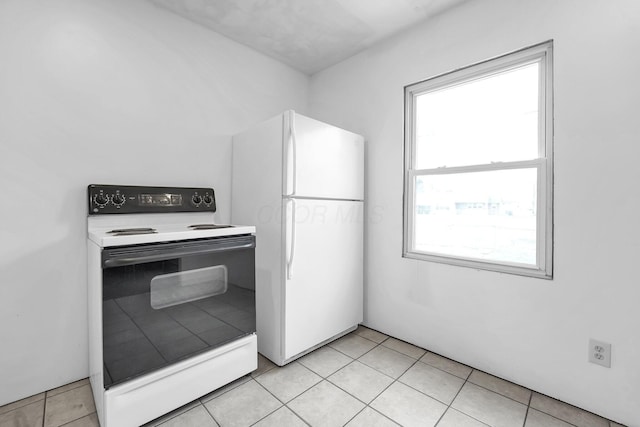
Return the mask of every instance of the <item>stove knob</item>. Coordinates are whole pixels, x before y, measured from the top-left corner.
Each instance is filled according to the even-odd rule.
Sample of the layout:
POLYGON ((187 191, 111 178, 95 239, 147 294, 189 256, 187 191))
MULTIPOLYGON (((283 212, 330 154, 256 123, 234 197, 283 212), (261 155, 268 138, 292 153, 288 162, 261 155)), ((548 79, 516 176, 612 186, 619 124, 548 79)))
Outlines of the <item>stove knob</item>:
POLYGON ((100 193, 95 196, 94 200, 97 205, 103 207, 101 206, 105 206, 108 202, 109 201, 108 196, 107 196, 102 193, 100 193))
POLYGON ((120 194, 116 194, 112 197, 112 201, 117 207, 121 206, 125 203, 125 199, 124 195, 120 194))
POLYGON ((203 199, 204 203, 209 204, 211 204, 213 200, 211 196, 207 194, 208 195, 205 195, 203 199))
POLYGON ((192 202, 197 205, 199 205, 202 201, 202 197, 198 195, 194 195, 192 198, 192 202))

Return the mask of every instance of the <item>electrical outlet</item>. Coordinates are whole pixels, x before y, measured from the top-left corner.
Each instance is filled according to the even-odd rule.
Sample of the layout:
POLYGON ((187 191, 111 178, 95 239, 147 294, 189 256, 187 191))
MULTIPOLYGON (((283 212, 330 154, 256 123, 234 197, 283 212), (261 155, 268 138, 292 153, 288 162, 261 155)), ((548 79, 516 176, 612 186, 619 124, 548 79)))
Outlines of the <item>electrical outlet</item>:
POLYGON ((589 351, 588 358, 589 362, 601 365, 610 369, 611 365, 611 344, 592 339, 589 339, 589 351))

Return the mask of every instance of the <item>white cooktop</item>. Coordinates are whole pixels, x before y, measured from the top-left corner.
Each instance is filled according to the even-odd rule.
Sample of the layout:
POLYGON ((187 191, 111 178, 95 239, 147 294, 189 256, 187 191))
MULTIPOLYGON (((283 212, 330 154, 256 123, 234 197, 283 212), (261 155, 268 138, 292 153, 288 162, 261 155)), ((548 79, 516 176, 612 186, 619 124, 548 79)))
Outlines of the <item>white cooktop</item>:
POLYGON ((173 214, 132 214, 92 216, 88 218, 88 239, 101 247, 106 247, 193 239, 219 237, 246 234, 252 234, 256 232, 255 226, 237 225, 225 228, 193 230, 188 225, 203 224, 215 224, 214 215, 210 213, 175 213, 173 214), (154 228, 157 233, 147 234, 125 235, 115 235, 108 232, 115 229, 138 228, 154 228))

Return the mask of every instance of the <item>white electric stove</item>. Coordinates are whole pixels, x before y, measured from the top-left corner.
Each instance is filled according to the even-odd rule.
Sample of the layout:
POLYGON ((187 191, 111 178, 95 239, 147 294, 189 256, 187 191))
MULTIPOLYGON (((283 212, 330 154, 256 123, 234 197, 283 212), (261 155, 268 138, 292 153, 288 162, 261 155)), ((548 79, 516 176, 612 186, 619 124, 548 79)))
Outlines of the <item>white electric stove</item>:
POLYGON ((255 226, 214 224, 215 196, 212 188, 153 187, 90 185, 88 189, 88 270, 90 378, 100 424, 104 427, 139 426, 257 369, 257 352, 255 318, 255 226))

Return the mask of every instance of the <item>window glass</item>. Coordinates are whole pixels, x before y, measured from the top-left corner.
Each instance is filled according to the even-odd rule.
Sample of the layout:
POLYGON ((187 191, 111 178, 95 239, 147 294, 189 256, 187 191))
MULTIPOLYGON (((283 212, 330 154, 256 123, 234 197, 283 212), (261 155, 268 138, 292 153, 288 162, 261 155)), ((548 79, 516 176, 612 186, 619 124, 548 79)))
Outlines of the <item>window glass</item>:
POLYGON ((446 174, 417 176, 415 186, 415 250, 453 256, 511 263, 536 264, 537 168, 528 168, 457 174, 446 174))
POLYGON ((538 157, 538 139, 539 63, 533 63, 522 67, 426 93, 416 96, 416 169, 482 164, 501 161, 529 160, 538 157))

